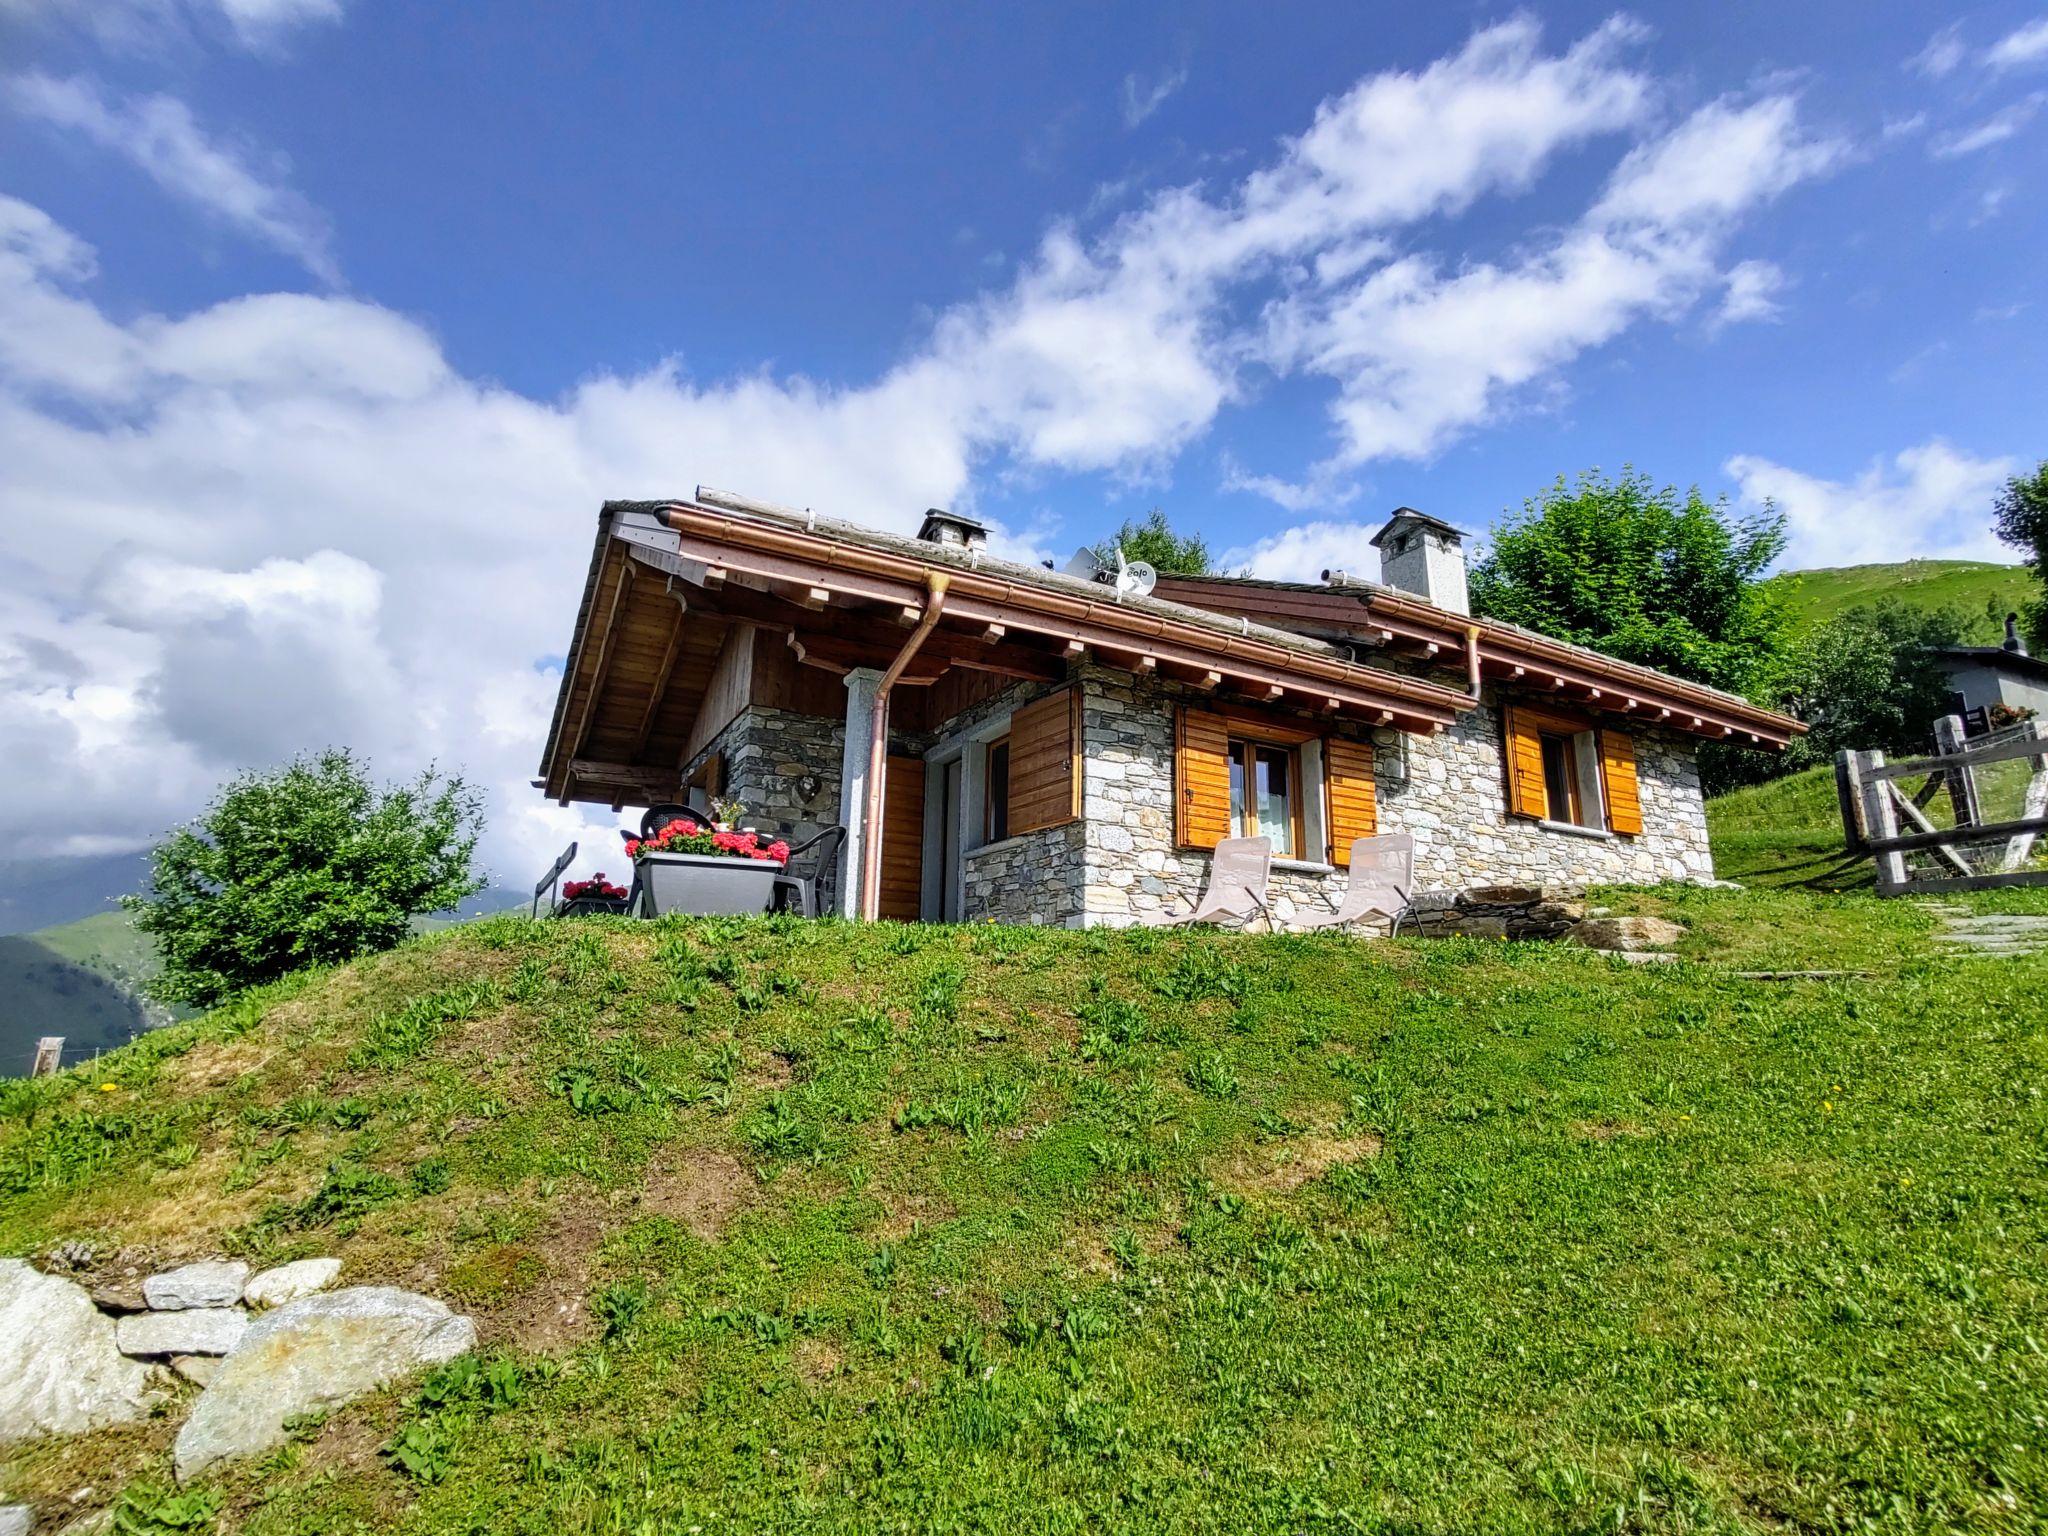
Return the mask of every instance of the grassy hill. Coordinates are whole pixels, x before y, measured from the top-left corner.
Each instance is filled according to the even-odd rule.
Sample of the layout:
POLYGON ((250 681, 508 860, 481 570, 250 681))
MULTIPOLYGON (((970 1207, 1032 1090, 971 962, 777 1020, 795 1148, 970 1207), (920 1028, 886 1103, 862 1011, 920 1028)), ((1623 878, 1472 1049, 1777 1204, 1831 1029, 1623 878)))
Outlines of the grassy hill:
POLYGON ((2031 574, 2022 566, 1953 560, 1917 560, 1904 562, 1811 570, 1782 574, 1771 583, 1787 599, 1797 628, 1806 629, 1836 617, 1851 608, 1889 598, 1920 608, 1954 608, 1972 623, 1972 641, 1991 644, 2001 637, 2004 614, 2020 609, 2040 595, 2031 574))
MULTIPOLYGON (((283 1451, 198 1490, 240 1531, 1294 1531, 2020 1529, 2048 1502, 2048 1358, 2033 1344, 2047 1297, 2048 1101, 2025 1088, 2048 1070, 2047 961, 1937 958, 1921 907, 1857 896, 1714 891, 1604 897, 1688 921, 1687 964, 1642 968, 1559 946, 739 921, 473 922, 148 1036, 87 1075, 0 1086, 0 1254, 37 1253, 70 1238, 156 1261, 224 1250, 259 1261, 333 1251, 351 1279, 425 1288, 478 1315, 501 1391, 397 1390, 337 1412, 283 1451), (1742 981, 1724 966, 1851 963, 1869 976, 1835 983, 1742 981), (405 1434, 409 1471, 379 1449, 405 1434)), ((15 1452, 0 1482, 36 1501, 163 1484, 174 1420, 15 1452)))

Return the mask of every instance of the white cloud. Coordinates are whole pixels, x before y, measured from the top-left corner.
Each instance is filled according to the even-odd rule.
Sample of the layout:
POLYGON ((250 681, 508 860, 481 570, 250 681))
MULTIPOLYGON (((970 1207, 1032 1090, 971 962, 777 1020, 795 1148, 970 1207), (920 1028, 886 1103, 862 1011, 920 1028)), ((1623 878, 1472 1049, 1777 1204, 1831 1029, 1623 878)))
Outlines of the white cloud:
POLYGON ((1325 570, 1341 570, 1377 581, 1379 568, 1378 552, 1369 543, 1380 525, 1340 521, 1316 521, 1286 529, 1252 543, 1226 551, 1218 562, 1225 570, 1245 570, 1252 576, 1270 580, 1317 582, 1325 570))
POLYGON ((1985 54, 1985 62, 1994 69, 2026 67, 2048 62, 2048 15, 2011 32, 1990 47, 1985 54))
POLYGON ((223 33, 242 48, 263 53, 277 49, 293 32, 308 25, 334 23, 343 17, 343 0, 0 0, 0 17, 72 28, 90 34, 104 46, 127 52, 148 53, 191 38, 195 33, 223 33))
POLYGON ((1739 263, 1727 272, 1722 302, 1714 318, 1715 326, 1754 321, 1775 321, 1783 311, 1778 298, 1787 286, 1786 274, 1778 267, 1768 261, 1752 260, 1739 263))
POLYGON ((1186 84, 1189 74, 1185 67, 1177 67, 1163 72, 1155 78, 1148 79, 1134 72, 1123 77, 1120 98, 1121 115, 1127 129, 1135 129, 1156 114, 1166 101, 1186 84))
POLYGON ((2037 93, 2009 105, 1973 127, 1938 138, 1931 147, 1931 153, 1940 158, 1954 158, 1978 152, 2013 138, 2037 115, 2048 96, 2037 93))
POLYGON ((1969 51, 1962 39, 1960 23, 1953 23, 1934 33, 1920 52, 1907 61, 1907 67, 1934 78, 1943 78, 1962 65, 1969 51))
POLYGON ((2017 461, 2009 458, 1978 459, 1937 438, 1872 464, 1850 481, 1830 481, 1751 455, 1736 455, 1723 468, 1737 482, 1742 503, 1755 509, 1770 501, 1786 516, 1790 541, 1784 563, 1789 568, 1817 568, 1931 557, 2011 561, 2011 553, 1990 531, 1991 503, 2004 481, 2016 471, 2017 461))
MULTIPOLYGON (((1619 21, 1552 53, 1527 19, 1488 28, 1427 69, 1373 75, 1319 106, 1309 127, 1232 185, 1159 191, 1095 236, 1055 226, 1007 286, 944 313, 897 367, 851 385, 762 372, 704 381, 673 362, 633 376, 598 375, 548 401, 462 376, 423 326, 374 304, 335 296, 253 294, 185 315, 117 317, 92 299, 93 252, 33 207, 0 196, 0 486, 10 518, 0 609, 0 858, 144 837, 191 810, 212 782, 238 766, 340 739, 396 774, 432 758, 470 770, 494 799, 488 859, 508 877, 539 867, 572 835, 609 848, 609 817, 539 804, 530 787, 600 499, 685 492, 699 480, 902 529, 927 505, 969 505, 986 479, 1064 471, 1156 474, 1275 369, 1331 381, 1334 451, 1292 476, 1225 474, 1316 521, 1278 533, 1242 553, 1252 568, 1285 573, 1371 565, 1360 525, 1332 518, 1370 459, 1433 452, 1531 391, 1554 387, 1570 360, 1643 319, 1670 318, 1743 282, 1722 255, 1738 222, 1768 198, 1833 164, 1836 148, 1802 131, 1789 98, 1715 103, 1648 139, 1658 88, 1624 59, 1639 34, 1619 21), (1525 192, 1560 154, 1612 135, 1629 148, 1584 216, 1491 262, 1458 262, 1424 245, 1475 203, 1525 192)), ((144 160, 173 183, 319 263, 325 240, 245 158, 209 159, 197 128, 144 160)), ((90 132, 145 119, 74 81, 39 87, 90 132)), ((1000 536, 1014 550, 1039 541, 1034 529, 1000 536)))
POLYGON ((340 282, 324 217, 283 180, 284 166, 257 167, 246 149, 208 137, 184 103, 163 94, 111 101, 96 83, 84 77, 60 79, 36 72, 12 77, 5 82, 6 99, 17 112, 79 134, 130 161, 166 191, 229 226, 291 257, 322 281, 335 286, 340 282))

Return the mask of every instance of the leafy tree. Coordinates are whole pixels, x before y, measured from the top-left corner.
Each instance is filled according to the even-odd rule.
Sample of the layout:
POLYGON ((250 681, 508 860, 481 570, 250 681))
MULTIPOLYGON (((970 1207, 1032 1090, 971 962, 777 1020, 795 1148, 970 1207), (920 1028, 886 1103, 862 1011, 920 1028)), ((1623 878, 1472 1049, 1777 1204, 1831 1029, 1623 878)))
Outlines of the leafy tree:
POLYGON ((1746 695, 1770 689, 1787 647, 1788 621, 1781 600, 1763 584, 1764 572, 1786 545, 1785 520, 1773 511, 1739 518, 1693 489, 1683 495, 1627 468, 1617 480, 1591 469, 1571 485, 1563 477, 1500 528, 1470 576, 1474 611, 1602 651, 1609 655, 1746 695))
POLYGON ((1994 507, 1994 529, 2001 540, 2026 553, 2028 565, 2045 592, 2030 605, 2026 614, 2030 646, 2036 653, 2048 652, 2048 460, 2043 460, 2030 475, 2009 478, 1994 507))
POLYGON ((1788 769, 1831 761, 1839 749, 1881 749, 1892 755, 1929 750, 1934 719, 1950 710, 1950 684, 1931 654, 1933 648, 1964 643, 1969 626, 1963 613, 1950 609, 1923 610, 1890 600, 1854 608, 1808 632, 1796 648, 1787 669, 1793 703, 1810 729, 1786 756, 1788 769))
POLYGON ((156 940, 164 968, 152 988, 165 999, 205 1008, 246 987, 272 981, 304 966, 337 962, 399 943, 415 915, 448 909, 483 887, 472 862, 481 826, 481 796, 461 779, 428 769, 410 783, 378 790, 349 751, 332 749, 273 771, 246 773, 224 785, 197 820, 174 832, 152 850, 148 890, 125 901, 139 929, 156 940))
POLYGON ((1210 574, 1213 568, 1210 553, 1205 541, 1198 535, 1180 536, 1171 528, 1162 509, 1154 507, 1143 520, 1126 520, 1119 529, 1115 542, 1120 546, 1127 560, 1148 562, 1160 573, 1196 576, 1210 574))

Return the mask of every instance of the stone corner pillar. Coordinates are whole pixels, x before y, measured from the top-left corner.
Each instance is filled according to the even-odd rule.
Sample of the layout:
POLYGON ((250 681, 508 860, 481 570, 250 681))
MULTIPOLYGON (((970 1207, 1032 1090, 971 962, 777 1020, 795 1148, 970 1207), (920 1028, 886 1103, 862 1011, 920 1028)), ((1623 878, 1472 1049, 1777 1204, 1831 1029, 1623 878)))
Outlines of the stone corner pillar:
POLYGON ((840 808, 847 835, 842 850, 842 869, 838 887, 838 908, 842 916, 857 918, 862 914, 862 887, 865 865, 864 826, 868 776, 873 743, 873 708, 883 673, 873 668, 855 668, 843 678, 848 693, 842 761, 840 808))

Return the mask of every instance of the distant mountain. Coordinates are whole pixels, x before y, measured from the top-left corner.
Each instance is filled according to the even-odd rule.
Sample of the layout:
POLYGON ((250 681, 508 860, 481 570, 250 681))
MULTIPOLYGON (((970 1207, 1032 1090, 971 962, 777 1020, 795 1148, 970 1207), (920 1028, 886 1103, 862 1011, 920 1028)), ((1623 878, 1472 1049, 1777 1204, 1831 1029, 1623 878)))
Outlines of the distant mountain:
POLYGON ((1915 560, 1903 562, 1788 572, 1772 578, 1771 585, 1785 596, 1797 629, 1807 629, 1837 617, 1849 609, 1888 598, 1923 609, 1952 608, 1971 625, 1971 643, 1994 643, 2001 637, 2004 614, 2021 609, 2040 594, 2026 567, 1959 560, 1915 560))
POLYGON ((0 935, 25 933, 117 911, 118 897, 140 890, 147 877, 147 856, 140 853, 64 858, 0 860, 0 935))

